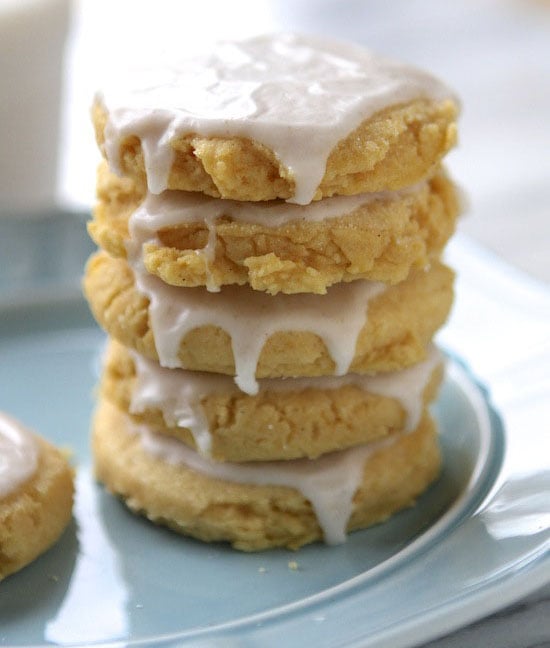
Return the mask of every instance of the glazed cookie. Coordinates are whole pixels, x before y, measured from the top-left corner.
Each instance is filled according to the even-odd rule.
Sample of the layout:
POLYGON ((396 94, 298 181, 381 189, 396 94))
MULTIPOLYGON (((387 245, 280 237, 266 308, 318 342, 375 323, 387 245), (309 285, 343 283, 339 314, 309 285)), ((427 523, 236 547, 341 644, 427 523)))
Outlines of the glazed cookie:
POLYGON ((331 284, 360 278, 394 284, 406 278, 411 270, 426 267, 432 259, 438 256, 454 229, 459 207, 455 187, 441 170, 430 180, 406 190, 330 198, 304 206, 275 201, 264 203, 241 203, 182 192, 170 191, 157 196, 151 195, 141 204, 143 196, 134 182, 111 173, 103 165, 98 174, 98 200, 89 229, 92 238, 112 255, 126 257, 128 248, 142 254, 146 270, 172 285, 189 287, 208 286, 211 290, 229 284, 245 284, 272 294, 305 292, 323 294, 331 284))
POLYGON ((217 461, 250 461, 285 460, 306 457, 313 459, 323 454, 367 443, 401 431, 410 431, 416 428, 425 406, 435 398, 442 374, 442 358, 435 348, 430 348, 427 359, 411 368, 378 376, 365 376, 350 374, 340 377, 325 377, 294 379, 263 379, 257 396, 249 396, 239 391, 229 376, 164 368, 112 341, 105 358, 100 390, 101 396, 126 412, 131 412, 134 423, 147 425, 153 431, 180 439, 184 443, 217 461))
POLYGON ((60 451, 43 439, 37 436, 6 415, 0 413, 0 580, 26 566, 56 542, 71 519, 74 486, 72 470, 60 451))
POLYGON ((448 315, 453 299, 453 272, 439 262, 394 287, 362 281, 337 284, 325 295, 283 295, 271 296, 243 287, 225 287, 218 293, 210 293, 201 288, 174 288, 145 273, 133 272, 125 261, 100 252, 90 258, 84 278, 84 290, 95 318, 112 337, 149 358, 159 359, 163 366, 236 375, 236 381, 243 392, 254 393, 258 389, 253 378, 322 375, 392 371, 409 366, 424 359, 426 346, 448 315))
POLYGON ((254 38, 240 43, 221 43, 204 57, 125 73, 95 98, 93 117, 98 145, 114 171, 147 185, 152 193, 159 193, 167 188, 201 192, 212 196, 244 201, 261 201, 282 198, 301 204, 338 194, 347 195, 403 188, 414 184, 429 175, 456 141, 457 104, 449 88, 420 70, 378 57, 357 46, 290 34, 254 38))
POLYGON ((440 456, 434 424, 426 415, 413 433, 395 435, 387 440, 331 454, 314 461, 302 460, 248 464, 216 463, 203 458, 179 441, 155 434, 143 426, 135 426, 128 417, 114 406, 101 400, 94 421, 93 448, 97 478, 112 492, 123 498, 130 509, 143 514, 153 521, 204 541, 227 541, 240 550, 253 551, 276 547, 296 548, 322 538, 331 544, 344 541, 346 532, 381 522, 400 509, 411 505, 436 477, 440 467, 440 456))

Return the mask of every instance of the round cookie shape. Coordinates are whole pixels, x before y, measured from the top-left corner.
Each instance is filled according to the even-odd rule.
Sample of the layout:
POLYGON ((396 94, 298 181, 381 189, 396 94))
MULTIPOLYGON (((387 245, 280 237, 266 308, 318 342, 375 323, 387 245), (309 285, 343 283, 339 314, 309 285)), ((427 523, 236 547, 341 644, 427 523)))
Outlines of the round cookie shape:
POLYGON ((135 423, 146 425, 154 431, 179 440, 216 461, 233 462, 287 460, 305 457, 314 459, 324 454, 382 439, 394 433, 415 429, 426 405, 435 398, 442 375, 442 356, 435 348, 431 348, 425 361, 407 369, 378 376, 351 374, 341 377, 324 377, 262 380, 257 396, 250 396, 240 391, 229 376, 164 368, 111 340, 105 359, 100 388, 101 397, 125 412, 130 412, 135 423))
POLYGON ((96 475, 110 491, 122 497, 131 510, 144 514, 152 521, 204 541, 226 541, 241 551, 256 551, 276 547, 296 548, 319 539, 332 543, 344 542, 345 532, 366 527, 385 520, 398 510, 411 505, 438 475, 441 462, 435 427, 429 416, 424 416, 415 432, 398 435, 391 440, 336 453, 315 461, 303 460, 248 465, 216 464, 204 460, 173 438, 165 440, 147 430, 135 428, 121 410, 101 400, 94 419, 93 448, 96 475))
MULTIPOLYGON (((28 431, 12 419, 0 414, 0 425, 4 428, 10 425, 12 432, 11 438, 24 439, 28 448, 34 448, 25 454, 33 467, 23 478, 23 471, 18 471, 18 477, 12 481, 9 488, 4 488, 0 494, 0 580, 26 566, 55 543, 69 522, 71 517, 74 490, 72 469, 59 450, 43 439, 28 431)), ((10 453, 13 460, 18 453, 10 453)), ((0 457, 0 473, 3 470, 0 457)))
POLYGON ((411 270, 426 267, 433 258, 437 257, 454 230, 460 204, 453 184, 441 170, 430 180, 401 191, 333 197, 306 206, 292 205, 279 201, 248 203, 211 198, 197 193, 170 191, 157 196, 149 194, 145 200, 134 182, 110 173, 103 164, 98 173, 98 203, 88 229, 95 242, 115 256, 126 257, 129 249, 142 255, 146 270, 172 285, 187 287, 206 286, 213 291, 224 285, 243 284, 272 294, 305 292, 323 294, 329 286, 339 282, 363 279, 393 284, 405 279, 411 270))
MULTIPOLYGON (((337 366, 322 336, 321 329, 335 331, 331 343, 344 345, 346 363, 340 363, 340 372, 370 373, 380 371, 392 371, 409 366, 425 358, 427 346, 435 332, 446 321, 453 299, 453 271, 437 262, 427 271, 422 271, 401 283, 375 292, 369 286, 364 293, 356 292, 354 308, 334 308, 340 315, 333 322, 322 318, 332 291, 363 291, 362 281, 333 286, 327 295, 278 295, 271 297, 255 291, 244 294, 246 287, 238 287, 239 297, 250 303, 246 315, 242 311, 242 301, 234 313, 235 329, 250 346, 236 360, 242 364, 242 356, 251 351, 247 360, 253 359, 257 350, 256 378, 334 375, 337 366), (254 312, 254 302, 260 301, 263 309, 273 309, 272 313, 297 315, 285 307, 289 298, 302 300, 309 299, 312 330, 294 330, 281 319, 280 330, 273 331, 273 320, 269 310, 254 312), (272 330, 269 336, 258 324, 261 313, 267 330, 272 330), (249 333, 241 328, 248 321, 255 330, 249 333), (352 316, 354 320, 354 330, 349 329, 352 316), (317 311, 314 305, 314 300, 319 300, 317 311), (372 299, 366 300, 370 289, 372 299)), ((135 276, 125 260, 113 258, 102 252, 90 257, 82 285, 96 320, 115 339, 147 357, 158 360, 157 347, 159 343, 150 321, 150 300, 136 288, 135 276)), ((173 367, 235 375, 236 365, 231 335, 214 323, 208 323, 209 316, 182 337, 178 338, 173 367)), ((230 286, 213 295, 200 288, 187 289, 168 287, 157 279, 163 290, 175 291, 173 299, 165 302, 173 305, 187 296, 205 302, 209 299, 218 306, 220 297, 230 286)), ((229 304, 223 314, 229 325, 232 315, 229 304)), ((242 380, 239 388, 251 387, 249 374, 244 385, 242 380)), ((182 312, 194 316, 192 309, 184 309, 180 302, 182 312)))
POLYGON ((455 142, 457 105, 449 88, 428 74, 403 64, 383 59, 356 45, 291 34, 281 34, 216 45, 207 55, 182 61, 169 61, 157 69, 139 69, 97 94, 92 115, 99 145, 112 169, 147 184, 153 194, 168 188, 201 192, 218 197, 250 201, 281 198, 301 204, 338 194, 345 195, 407 187, 428 175, 455 142))

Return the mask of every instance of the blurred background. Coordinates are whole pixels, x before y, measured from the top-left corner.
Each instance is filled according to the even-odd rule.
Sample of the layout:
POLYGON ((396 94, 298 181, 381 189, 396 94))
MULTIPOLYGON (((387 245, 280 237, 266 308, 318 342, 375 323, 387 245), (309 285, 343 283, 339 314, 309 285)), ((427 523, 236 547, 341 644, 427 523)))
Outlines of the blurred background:
POLYGON ((72 31, 67 50, 68 67, 60 193, 67 205, 85 206, 93 197, 95 152, 88 114, 91 97, 102 81, 133 57, 150 55, 160 48, 196 49, 212 39, 242 37, 273 30, 305 31, 355 41, 388 56, 399 58, 426 68, 442 78, 455 90, 462 102, 459 148, 447 159, 452 172, 469 197, 470 207, 461 224, 461 228, 519 267, 550 282, 550 2, 542 0, 464 0, 458 3, 429 0, 279 0, 179 2, 175 0, 75 0, 72 31))
MULTIPOLYGON (((534 277, 550 282, 550 2, 546 0, 466 0, 456 3, 427 0, 221 0, 180 1, 169 0, 0 0, 0 63, 5 81, 0 92, 0 133, 2 152, 0 163, 0 216, 38 219, 60 209, 85 215, 93 201, 97 155, 88 112, 95 90, 138 57, 148 58, 165 49, 196 50, 219 38, 238 38, 276 30, 302 31, 355 41, 388 56, 402 59, 432 71, 454 88, 462 103, 459 146, 448 158, 448 166, 467 194, 470 206, 459 228, 534 277)), ((12 230, 5 230, 0 255, 24 267, 23 253, 5 240, 12 230)), ((65 221, 58 235, 67 236, 70 221, 65 221)), ((47 224, 32 227, 48 232, 47 224)))

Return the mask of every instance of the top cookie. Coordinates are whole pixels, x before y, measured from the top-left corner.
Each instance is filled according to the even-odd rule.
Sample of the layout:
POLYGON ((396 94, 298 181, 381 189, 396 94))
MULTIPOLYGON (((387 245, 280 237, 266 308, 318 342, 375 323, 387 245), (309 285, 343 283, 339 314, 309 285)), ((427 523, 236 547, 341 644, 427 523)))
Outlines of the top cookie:
POLYGON ((137 75, 130 74, 96 96, 92 113, 97 139, 103 153, 113 170, 147 184, 150 193, 159 193, 167 188, 202 192, 215 197, 254 201, 281 198, 300 204, 338 194, 344 195, 404 188, 429 175, 456 140, 457 105, 450 90, 432 76, 405 65, 380 58, 357 46, 290 34, 256 38, 238 43, 221 43, 205 57, 183 61, 173 61, 161 69, 139 70, 137 75))

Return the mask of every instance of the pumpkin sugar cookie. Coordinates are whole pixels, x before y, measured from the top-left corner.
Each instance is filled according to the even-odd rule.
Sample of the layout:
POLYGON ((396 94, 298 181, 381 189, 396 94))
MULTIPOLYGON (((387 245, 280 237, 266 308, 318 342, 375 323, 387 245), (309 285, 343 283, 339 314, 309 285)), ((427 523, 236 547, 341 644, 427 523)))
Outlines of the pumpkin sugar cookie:
POLYGON ((285 460, 305 457, 314 459, 324 454, 375 441, 396 433, 415 429, 426 406, 435 399, 443 372, 443 358, 434 346, 429 349, 426 360, 410 368, 377 376, 350 374, 340 377, 322 377, 299 379, 266 379, 259 381, 259 393, 254 396, 242 393, 229 376, 165 368, 111 340, 106 353, 100 385, 100 396, 130 415, 135 424, 148 426, 153 431, 179 440, 204 455, 218 461, 242 462, 247 461, 285 460))
POLYGON ((304 292, 322 294, 334 283, 364 279, 392 284, 403 280, 414 270, 425 268, 438 256, 454 230, 460 207, 456 188, 441 169, 430 179, 406 190, 330 198, 304 206, 275 201, 257 203, 222 200, 188 192, 168 191, 158 196, 150 195, 145 198, 133 180, 112 174, 103 163, 98 172, 98 202, 88 229, 94 241, 113 256, 126 258, 128 249, 143 257, 145 269, 171 285, 187 287, 206 286, 212 289, 231 284, 244 284, 271 294, 304 292))
POLYGON ((409 366, 424 359, 427 346, 437 329, 445 322, 453 301, 453 272, 439 262, 392 287, 361 281, 334 285, 326 295, 269 295, 242 287, 224 287, 220 293, 211 293, 202 288, 187 289, 169 286, 144 272, 136 283, 136 275, 126 261, 100 252, 90 258, 84 278, 84 291, 96 320, 110 336, 147 357, 160 361, 163 366, 236 375, 241 389, 250 393, 256 389, 253 378, 331 375, 348 371, 360 373, 395 370, 409 366))
POLYGON ((245 201, 262 201, 280 198, 302 204, 332 196, 398 189, 413 185, 429 175, 456 141, 457 102, 450 90, 434 77, 410 66, 378 57, 360 46, 293 34, 256 37, 239 43, 219 43, 204 56, 186 60, 170 61, 162 68, 140 69, 136 75, 130 71, 96 96, 92 113, 97 142, 109 165, 121 175, 131 177, 156 194, 168 189, 195 191, 217 197, 245 201))
POLYGON ((347 531, 363 528, 388 519, 395 512, 411 505, 439 474, 441 459, 435 426, 428 415, 423 416, 416 430, 381 441, 324 456, 319 459, 245 464, 216 463, 203 458, 178 440, 153 433, 145 426, 137 426, 118 408, 101 399, 93 424, 93 450, 97 478, 113 493, 121 497, 130 509, 178 532, 206 541, 228 541, 236 550, 255 551, 276 547, 296 548, 322 538, 329 544, 343 542, 347 531))
POLYGON ((53 545, 59 538, 71 519, 74 489, 73 472, 62 452, 48 442, 27 429, 10 417, 0 412, 0 580, 24 567, 53 545))

